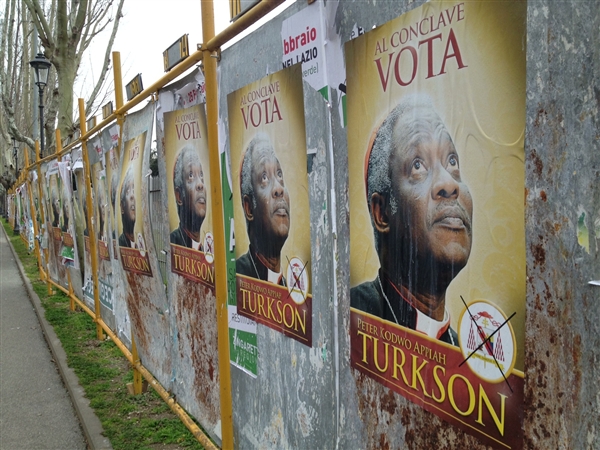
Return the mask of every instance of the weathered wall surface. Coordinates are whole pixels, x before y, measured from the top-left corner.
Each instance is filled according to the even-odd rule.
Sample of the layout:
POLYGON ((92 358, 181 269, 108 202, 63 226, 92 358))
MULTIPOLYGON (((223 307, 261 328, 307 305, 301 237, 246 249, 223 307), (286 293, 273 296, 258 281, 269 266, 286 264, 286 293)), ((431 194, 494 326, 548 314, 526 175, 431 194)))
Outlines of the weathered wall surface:
POLYGON ((527 294, 525 417, 525 443, 527 448, 600 448, 600 375, 598 363, 600 355, 600 287, 587 284, 591 280, 600 280, 599 243, 600 197, 598 193, 600 154, 598 118, 600 98, 600 9, 597 2, 564 2, 537 1, 528 3, 527 64, 526 182, 527 294))
MULTIPOLYGON (((527 121, 525 126, 526 190, 527 301, 524 422, 525 448, 600 448, 600 377, 597 369, 600 339, 598 288, 587 283, 600 277, 598 258, 600 226, 599 200, 596 190, 600 161, 598 124, 600 54, 600 16, 597 2, 533 2, 527 6, 527 34, 522 44, 527 46, 527 121)), ((314 302, 314 347, 310 350, 266 328, 258 326, 259 374, 256 380, 232 367, 235 441, 240 448, 264 447, 387 448, 486 448, 479 441, 349 367, 349 255, 348 188, 346 135, 336 108, 323 109, 320 98, 305 85, 308 148, 318 148, 310 175, 314 302), (336 235, 331 234, 332 219, 335 223, 336 235), (335 358, 336 336, 340 354, 335 358), (334 291, 339 305, 335 309, 334 291)), ((300 1, 278 18, 224 52, 220 67, 221 120, 226 124, 226 94, 281 68, 281 21, 307 6, 300 1)), ((340 3, 333 24, 343 43, 360 27, 367 31, 423 4, 370 0, 340 3)), ((339 101, 338 91, 332 91, 331 105, 339 101)))
MULTIPOLYGON (((334 374, 335 370, 333 324, 334 311, 332 263, 333 258, 329 204, 330 164, 327 149, 329 138, 327 106, 321 95, 305 83, 304 92, 307 147, 317 150, 313 157, 309 156, 309 181, 311 236, 311 261, 313 278, 311 283, 313 298, 312 349, 260 324, 257 331, 258 360, 257 377, 253 377, 231 365, 234 436, 237 448, 334 448, 336 439, 334 374)), ((219 70, 220 119, 225 126, 222 138, 227 140, 227 94, 282 68, 282 49, 281 31, 282 21, 306 5, 300 2, 247 38, 223 52, 219 70)))

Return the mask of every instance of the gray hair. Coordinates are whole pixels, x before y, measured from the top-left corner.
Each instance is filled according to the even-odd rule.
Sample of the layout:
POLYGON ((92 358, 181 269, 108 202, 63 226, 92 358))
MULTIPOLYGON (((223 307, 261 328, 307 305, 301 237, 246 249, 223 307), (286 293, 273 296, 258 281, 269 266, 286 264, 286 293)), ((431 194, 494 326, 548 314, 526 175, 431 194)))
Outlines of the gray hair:
MULTIPOLYGON (((435 110, 429 97, 421 94, 414 94, 404 97, 399 103, 387 116, 377 131, 371 147, 368 159, 366 178, 367 200, 370 210, 370 203, 373 193, 379 193, 388 197, 392 214, 396 214, 398 210, 398 199, 393 195, 391 175, 391 159, 394 149, 404 153, 413 146, 418 145, 423 135, 431 136, 444 131, 449 135, 441 119, 435 110), (395 136, 394 132, 398 124, 400 125, 395 136)), ((379 242, 379 234, 374 226, 376 248, 379 242)))
POLYGON ((263 144, 268 147, 274 152, 272 144, 267 134, 260 132, 258 132, 249 144, 243 156, 240 174, 240 185, 242 204, 243 202, 244 196, 248 196, 252 199, 253 209, 257 206, 252 183, 252 169, 253 153, 255 149, 263 144))
POLYGON ((122 206, 125 202, 126 198, 126 187, 129 183, 134 181, 133 178, 133 171, 131 167, 131 165, 127 170, 122 183, 120 195, 120 201, 122 206))
POLYGON ((183 168, 183 162, 185 158, 189 155, 195 156, 200 163, 200 160, 196 150, 193 146, 187 145, 182 148, 178 154, 174 165, 173 172, 173 181, 174 189, 179 191, 181 196, 185 197, 184 181, 183 168))
POLYGON ((87 188, 86 184, 84 182, 80 183, 80 195, 79 197, 80 203, 83 209, 84 217, 86 221, 85 225, 83 226, 87 227, 87 219, 88 215, 87 202, 87 188))
POLYGON ((118 175, 117 171, 113 171, 111 179, 111 193, 110 191, 111 203, 114 211, 116 198, 116 193, 118 186, 118 175))

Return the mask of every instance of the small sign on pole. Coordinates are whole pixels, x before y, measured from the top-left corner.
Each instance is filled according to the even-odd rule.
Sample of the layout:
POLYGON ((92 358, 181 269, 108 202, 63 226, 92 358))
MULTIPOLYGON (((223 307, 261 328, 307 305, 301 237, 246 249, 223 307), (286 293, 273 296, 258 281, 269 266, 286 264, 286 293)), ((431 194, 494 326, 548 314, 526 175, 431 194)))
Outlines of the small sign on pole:
POLYGON ((97 120, 96 116, 92 116, 94 117, 89 118, 86 123, 87 129, 88 131, 95 127, 97 123, 97 120))
POLYGON ((170 70, 180 62, 189 56, 188 34, 184 34, 175 42, 168 48, 163 52, 164 70, 166 73, 170 70))
POLYGON ((236 20, 245 13, 260 2, 260 0, 230 0, 230 21, 232 22, 236 20))
POLYGON ((103 119, 104 120, 108 118, 113 112, 113 106, 112 101, 110 101, 102 107, 103 119))
POLYGON ((132 100, 138 94, 143 91, 143 87, 142 78, 140 72, 126 85, 126 92, 128 101, 132 100))

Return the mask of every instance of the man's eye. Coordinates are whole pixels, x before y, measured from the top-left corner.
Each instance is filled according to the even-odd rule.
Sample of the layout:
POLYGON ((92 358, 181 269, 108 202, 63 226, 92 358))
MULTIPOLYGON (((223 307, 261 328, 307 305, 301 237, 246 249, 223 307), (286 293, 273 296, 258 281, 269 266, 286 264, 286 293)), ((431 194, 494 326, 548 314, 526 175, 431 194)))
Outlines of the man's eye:
POLYGON ((418 159, 415 159, 412 164, 411 169, 412 174, 420 174, 425 173, 426 169, 425 165, 422 160, 418 159))

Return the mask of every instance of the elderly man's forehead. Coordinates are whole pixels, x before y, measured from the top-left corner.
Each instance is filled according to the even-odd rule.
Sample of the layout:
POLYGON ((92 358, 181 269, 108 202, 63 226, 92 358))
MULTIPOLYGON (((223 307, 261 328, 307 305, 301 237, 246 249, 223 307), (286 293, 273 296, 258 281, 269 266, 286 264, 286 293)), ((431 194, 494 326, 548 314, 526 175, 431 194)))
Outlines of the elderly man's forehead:
POLYGON ((252 156, 253 162, 256 165, 264 164, 265 162, 273 160, 277 161, 278 164, 279 161, 276 155, 273 147, 270 143, 266 142, 262 142, 257 145, 254 149, 252 156))
POLYGON ((422 142, 431 141, 436 141, 440 142, 445 141, 452 143, 451 137, 445 125, 437 115, 433 112, 425 111, 427 114, 412 115, 399 118, 394 127, 392 136, 395 150, 402 150, 406 151, 422 142))
POLYGON ((196 151, 188 150, 184 150, 184 152, 182 156, 182 159, 183 165, 187 165, 195 163, 201 166, 201 163, 200 158, 197 152, 196 151))

